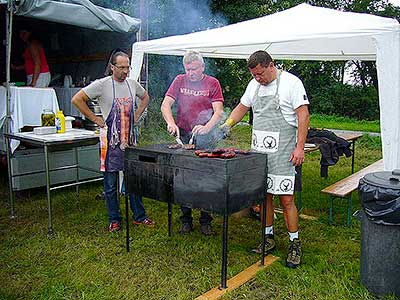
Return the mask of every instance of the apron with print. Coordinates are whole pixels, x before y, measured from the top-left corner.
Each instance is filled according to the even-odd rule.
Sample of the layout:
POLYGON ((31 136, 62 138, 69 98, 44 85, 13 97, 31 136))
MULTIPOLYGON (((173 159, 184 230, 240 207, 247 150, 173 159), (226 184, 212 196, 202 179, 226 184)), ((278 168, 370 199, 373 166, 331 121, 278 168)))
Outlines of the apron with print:
POLYGON ((278 69, 277 74, 277 87, 274 95, 260 96, 258 94, 260 86, 259 85, 255 93, 256 101, 252 107, 253 113, 252 150, 268 154, 268 166, 267 193, 278 195, 292 195, 294 191, 295 168, 289 160, 291 154, 295 148, 296 144, 296 136, 297 128, 291 125, 285 120, 280 108, 278 91, 280 82, 280 72, 278 69))
POLYGON ((114 81, 112 81, 113 87, 113 103, 109 114, 105 122, 106 126, 100 130, 101 165, 101 171, 115 172, 123 170, 124 158, 124 151, 127 146, 132 146, 136 145, 136 135, 134 132, 134 127, 132 123, 134 119, 134 101, 130 87, 127 81, 126 82, 129 91, 130 97, 117 98, 115 91, 114 81))

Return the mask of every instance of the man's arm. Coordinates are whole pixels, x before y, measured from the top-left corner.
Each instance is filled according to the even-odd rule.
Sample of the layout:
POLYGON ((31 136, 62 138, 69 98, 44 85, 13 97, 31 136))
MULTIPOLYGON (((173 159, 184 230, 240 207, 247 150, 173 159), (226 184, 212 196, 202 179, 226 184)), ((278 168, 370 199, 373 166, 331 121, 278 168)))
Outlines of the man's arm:
POLYGON ((250 108, 240 103, 234 108, 234 109, 229 116, 226 123, 233 123, 228 125, 231 127, 240 121, 241 121, 244 116, 250 108), (233 121, 230 121, 231 120, 233 121))
POLYGON ((29 48, 30 53, 34 64, 34 71, 32 77, 32 81, 30 85, 30 86, 34 87, 35 86, 39 76, 41 68, 40 51, 40 45, 37 41, 33 41, 29 48))
POLYGON ((170 134, 175 135, 178 137, 180 136, 179 129, 174 120, 171 107, 175 101, 172 97, 169 96, 165 96, 161 106, 161 111, 165 121, 166 121, 167 125, 167 129, 170 134))
POLYGON ((213 110, 213 114, 210 120, 204 125, 198 125, 194 126, 193 131, 192 129, 193 134, 206 134, 217 124, 218 124, 222 117, 223 109, 223 102, 219 101, 216 101, 212 103, 213 110))
POLYGON ((103 118, 100 117, 95 115, 88 107, 86 102, 91 99, 85 94, 84 90, 80 90, 77 94, 75 94, 71 100, 72 104, 83 114, 91 121, 101 127, 104 127, 105 125, 103 118))
POLYGON ((307 134, 309 126, 309 117, 308 106, 306 105, 302 105, 295 110, 297 117, 298 121, 297 140, 296 148, 295 149, 292 153, 290 157, 290 161, 294 164, 293 165, 297 166, 301 165, 304 161, 304 148, 307 136, 307 134))
POLYGON ((140 98, 141 100, 139 105, 135 112, 134 119, 134 123, 137 123, 140 117, 143 113, 144 111, 147 107, 149 103, 149 96, 147 92, 148 91, 145 91, 143 96, 140 98))

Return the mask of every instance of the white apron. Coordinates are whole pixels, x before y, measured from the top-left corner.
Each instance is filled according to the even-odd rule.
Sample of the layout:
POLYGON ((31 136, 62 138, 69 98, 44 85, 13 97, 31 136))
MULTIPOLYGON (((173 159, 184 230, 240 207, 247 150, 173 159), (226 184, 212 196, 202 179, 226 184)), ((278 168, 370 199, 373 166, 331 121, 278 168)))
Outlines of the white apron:
POLYGON ((267 153, 268 157, 268 166, 267 193, 278 195, 291 195, 294 193, 295 173, 295 168, 289 160, 291 154, 294 150, 296 145, 297 128, 291 125, 285 120, 280 108, 278 89, 279 91, 280 75, 281 71, 277 70, 277 86, 275 95, 265 96, 258 96, 259 86, 255 92, 256 101, 252 107, 253 111, 253 116, 252 149, 258 152, 267 153))

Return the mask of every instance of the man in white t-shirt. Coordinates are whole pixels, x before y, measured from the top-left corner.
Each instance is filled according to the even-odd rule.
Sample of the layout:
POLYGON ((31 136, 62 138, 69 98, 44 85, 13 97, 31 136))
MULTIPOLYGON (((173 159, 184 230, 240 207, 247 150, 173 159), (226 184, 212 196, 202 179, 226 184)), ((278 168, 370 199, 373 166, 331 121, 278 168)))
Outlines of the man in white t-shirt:
MULTIPOLYGON (((295 268, 300 264, 301 248, 298 233, 298 213, 294 201, 295 166, 300 166, 304 160, 304 148, 309 124, 308 99, 303 85, 300 79, 290 73, 277 69, 270 55, 264 51, 257 51, 249 57, 247 65, 253 78, 248 85, 240 103, 233 111, 222 127, 227 131, 244 117, 247 111, 252 107, 253 115, 252 150, 268 154, 267 200, 265 252, 272 252, 275 247, 273 228, 274 213, 273 204, 273 195, 279 195, 290 240, 286 267, 295 268)), ((254 252, 261 253, 262 244, 254 252)))

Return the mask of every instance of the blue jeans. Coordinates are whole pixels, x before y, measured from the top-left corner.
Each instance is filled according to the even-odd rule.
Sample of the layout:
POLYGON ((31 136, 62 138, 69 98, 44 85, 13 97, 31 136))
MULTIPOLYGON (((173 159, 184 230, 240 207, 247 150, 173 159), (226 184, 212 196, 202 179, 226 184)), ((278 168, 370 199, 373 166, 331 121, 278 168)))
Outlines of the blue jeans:
MULTIPOLYGON (((119 204, 117 196, 118 182, 118 172, 103 172, 104 182, 104 189, 107 209, 109 218, 109 222, 121 222, 122 219, 120 213, 119 204)), ((129 194, 130 206, 134 216, 134 220, 141 222, 147 218, 145 210, 141 196, 135 195, 131 193, 129 194)))

